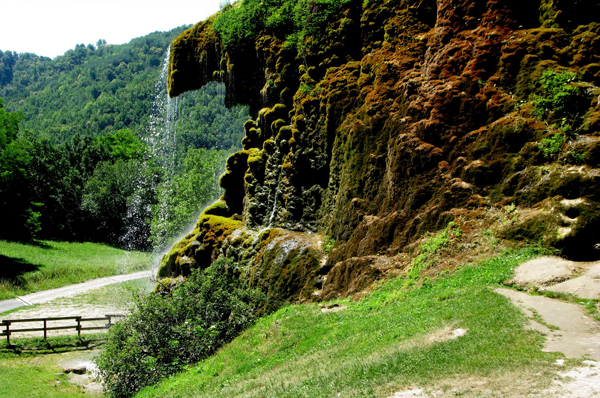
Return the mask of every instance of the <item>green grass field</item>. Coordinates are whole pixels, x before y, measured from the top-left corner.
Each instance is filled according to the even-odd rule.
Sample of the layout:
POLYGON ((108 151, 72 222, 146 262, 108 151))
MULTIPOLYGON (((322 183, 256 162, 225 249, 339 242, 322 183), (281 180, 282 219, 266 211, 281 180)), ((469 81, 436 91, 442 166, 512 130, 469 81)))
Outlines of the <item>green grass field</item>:
POLYGON ((17 344, 17 351, 6 349, 6 341, 0 342, 0 396, 15 398, 68 398, 90 396, 82 387, 70 382, 68 375, 61 372, 64 364, 73 359, 77 359, 84 355, 100 348, 105 340, 105 334, 87 335, 81 341, 75 336, 52 337, 46 343, 42 338, 28 339, 20 339, 17 344))
MULTIPOLYGON (((106 336, 106 332, 94 333, 87 332, 82 335, 82 340, 78 340, 76 334, 64 336, 51 336, 47 342, 40 338, 25 338, 16 333, 11 341, 17 349, 8 349, 6 339, 0 339, 0 397, 22 398, 45 397, 67 398, 80 397, 84 392, 82 388, 74 384, 62 370, 69 361, 78 363, 83 359, 92 359, 102 349, 106 336)), ((91 305, 98 306, 117 306, 125 309, 133 305, 131 289, 150 292, 155 284, 147 279, 139 279, 106 286, 80 295, 56 299, 50 302, 33 306, 41 311, 54 309, 62 306, 66 307, 73 306, 84 308, 91 305)), ((85 396, 90 396, 90 392, 85 390, 85 396)), ((22 308, 11 311, 17 313, 22 308)))
MULTIPOLYGON (((507 299, 492 290, 511 276, 517 264, 540 255, 535 249, 520 249, 474 266, 465 265, 454 274, 441 278, 431 279, 410 287, 402 277, 381 283, 380 288, 359 302, 342 301, 338 304, 348 307, 336 312, 324 312, 315 304, 288 306, 263 319, 213 356, 194 367, 138 394, 135 398, 202 397, 221 398, 230 397, 388 397, 411 386, 435 387, 444 389, 443 380, 450 380, 447 389, 460 389, 455 380, 496 378, 505 381, 506 386, 498 385, 495 389, 512 391, 516 379, 535 373, 540 389, 550 383, 552 365, 559 354, 541 352, 543 338, 539 333, 525 329, 526 318, 507 299), (452 339, 451 334, 458 329, 466 330, 464 336, 452 339)), ((455 391, 459 395, 471 395, 470 387, 464 387, 464 391, 455 391)), ((537 388, 530 383, 523 388, 537 388)))
POLYGON ((43 241, 39 241, 34 244, 24 244, 4 241, 0 241, 0 300, 8 299, 38 291, 60 287, 101 277, 129 273, 149 269, 152 265, 152 257, 150 253, 131 252, 114 248, 106 245, 91 243, 78 243, 43 241))

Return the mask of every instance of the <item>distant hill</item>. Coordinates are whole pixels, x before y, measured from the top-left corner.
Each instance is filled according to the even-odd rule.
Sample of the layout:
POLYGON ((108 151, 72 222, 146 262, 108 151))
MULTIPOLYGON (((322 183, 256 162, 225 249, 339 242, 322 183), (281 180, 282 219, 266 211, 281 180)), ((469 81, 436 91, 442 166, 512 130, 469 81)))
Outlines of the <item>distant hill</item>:
MULTIPOLYGON (((110 45, 101 39, 94 45, 79 44, 73 49, 53 59, 29 53, 18 53, 11 51, 0 51, 0 98, 5 99, 5 109, 10 112, 20 111, 27 117, 20 126, 37 136, 45 136, 55 143, 65 142, 75 135, 98 137, 127 128, 140 138, 145 136, 150 124, 152 105, 158 92, 156 87, 168 47, 173 39, 189 27, 181 26, 167 32, 155 32, 121 45, 110 45)), ((194 94, 178 104, 179 113, 192 119, 187 121, 181 120, 183 134, 178 140, 178 146, 182 152, 189 148, 221 148, 239 147, 243 132, 242 126, 248 112, 241 108, 228 110, 223 106, 223 101, 215 100, 220 94, 215 85, 194 94), (222 119, 241 119, 237 122, 224 123, 222 119)))

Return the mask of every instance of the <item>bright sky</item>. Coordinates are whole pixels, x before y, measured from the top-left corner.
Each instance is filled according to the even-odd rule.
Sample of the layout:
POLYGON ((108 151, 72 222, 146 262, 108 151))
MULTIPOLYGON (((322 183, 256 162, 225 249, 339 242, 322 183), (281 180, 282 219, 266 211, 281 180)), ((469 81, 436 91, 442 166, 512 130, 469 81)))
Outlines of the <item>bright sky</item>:
POLYGON ((219 10, 219 6, 224 0, 92 0, 0 0, 0 51, 14 51, 20 53, 28 52, 53 58, 64 53, 78 44, 95 44, 100 39, 106 40, 108 44, 123 44, 135 38, 157 31, 167 31, 185 24, 194 24, 205 19, 219 10))

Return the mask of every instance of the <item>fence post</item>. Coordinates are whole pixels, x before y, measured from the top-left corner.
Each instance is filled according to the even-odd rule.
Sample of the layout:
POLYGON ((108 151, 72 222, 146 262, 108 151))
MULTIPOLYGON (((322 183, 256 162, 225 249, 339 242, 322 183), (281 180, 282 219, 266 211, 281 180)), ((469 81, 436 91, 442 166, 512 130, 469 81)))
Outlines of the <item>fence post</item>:
POLYGON ((77 325, 78 334, 78 338, 81 339, 81 316, 79 316, 77 317, 77 321, 78 327, 77 325))
POLYGON ((10 322, 4 321, 6 325, 7 340, 7 344, 10 348, 10 332, 9 330, 10 322))
POLYGON ((43 320, 44 324, 44 340, 47 340, 47 320, 45 319, 43 320))

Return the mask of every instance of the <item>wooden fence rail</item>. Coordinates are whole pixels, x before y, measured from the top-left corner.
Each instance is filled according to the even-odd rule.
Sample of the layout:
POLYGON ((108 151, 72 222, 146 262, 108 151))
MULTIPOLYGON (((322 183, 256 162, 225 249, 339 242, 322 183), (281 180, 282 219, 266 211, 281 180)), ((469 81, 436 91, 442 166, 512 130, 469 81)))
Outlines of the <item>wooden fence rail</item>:
POLYGON ((10 335, 19 332, 29 332, 44 331, 44 339, 47 339, 47 331, 56 330, 64 330, 73 329, 77 330, 78 337, 81 337, 81 330, 91 330, 108 329, 114 325, 113 318, 122 318, 127 316, 125 315, 107 315, 103 317, 85 318, 80 316, 60 317, 37 318, 27 319, 1 320, 0 326, 4 326, 4 330, 0 333, 0 337, 6 336, 8 345, 10 346, 10 335), (15 329, 11 329, 10 326, 15 323, 30 323, 33 322, 43 322, 43 327, 35 328, 15 329), (48 326, 48 322, 57 321, 64 321, 66 320, 74 320, 77 325, 59 326, 48 326), (92 322, 94 321, 108 321, 108 323, 103 326, 83 327, 81 323, 88 322, 92 322))

